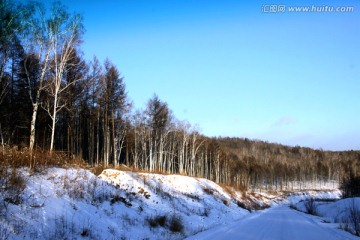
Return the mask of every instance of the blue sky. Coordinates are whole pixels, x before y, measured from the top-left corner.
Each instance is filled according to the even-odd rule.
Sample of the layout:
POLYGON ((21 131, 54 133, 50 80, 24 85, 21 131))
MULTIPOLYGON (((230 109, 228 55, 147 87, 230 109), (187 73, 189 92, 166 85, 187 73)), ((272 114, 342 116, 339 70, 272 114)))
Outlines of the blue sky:
POLYGON ((134 102, 135 108, 143 108, 148 99, 155 93, 163 100, 167 102, 177 118, 187 120, 193 125, 198 124, 203 134, 210 136, 221 136, 244 137, 291 145, 298 145, 329 150, 360 150, 360 1, 323 1, 319 0, 307 1, 254 1, 206 0, 156 0, 71 0, 63 0, 69 9, 83 14, 86 31, 83 48, 86 57, 90 60, 94 54, 102 61, 107 57, 118 67, 125 79, 129 97, 134 102), (348 13, 322 12, 308 12, 262 13, 262 7, 269 4, 291 6, 354 6, 354 12, 348 13))

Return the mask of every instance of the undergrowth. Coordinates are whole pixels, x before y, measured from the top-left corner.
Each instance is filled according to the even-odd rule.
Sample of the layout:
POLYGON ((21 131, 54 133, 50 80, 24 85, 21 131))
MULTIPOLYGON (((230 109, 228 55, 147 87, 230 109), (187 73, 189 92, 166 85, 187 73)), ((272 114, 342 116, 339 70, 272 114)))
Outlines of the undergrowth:
POLYGON ((174 233, 179 233, 183 232, 184 229, 184 225, 181 218, 178 216, 173 215, 169 218, 165 215, 157 215, 159 216, 149 217, 146 220, 150 227, 153 228, 161 227, 166 228, 169 230, 174 233))
POLYGON ((51 153, 47 151, 39 149, 35 149, 32 153, 26 148, 21 149, 17 147, 3 146, 0 152, 0 174, 2 173, 4 168, 13 168, 28 167, 31 171, 36 172, 40 172, 48 167, 58 167, 69 168, 74 166, 84 168, 89 168, 88 164, 80 158, 76 157, 71 157, 67 154, 63 152, 59 151, 54 151, 51 153))
POLYGON ((313 215, 318 215, 317 210, 317 206, 316 202, 314 198, 309 198, 311 199, 307 199, 304 204, 306 211, 306 213, 313 215))

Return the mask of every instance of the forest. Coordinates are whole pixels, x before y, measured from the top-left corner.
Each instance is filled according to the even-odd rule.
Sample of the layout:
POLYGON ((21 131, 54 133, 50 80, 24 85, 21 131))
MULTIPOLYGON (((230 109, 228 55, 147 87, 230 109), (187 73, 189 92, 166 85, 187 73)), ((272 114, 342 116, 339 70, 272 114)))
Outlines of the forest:
POLYGON ((38 2, 23 4, 8 0, 0 0, 0 121, 1 161, 11 150, 25 152, 29 158, 28 164, 30 169, 35 168, 37 156, 44 151, 49 154, 64 154, 69 159, 81 159, 90 166, 101 166, 105 168, 125 166, 133 170, 187 175, 205 178, 241 189, 290 189, 295 182, 319 182, 340 181, 348 177, 356 177, 360 175, 360 151, 327 151, 297 146, 289 146, 244 138, 210 137, 202 135, 197 126, 192 126, 185 120, 179 120, 173 114, 169 105, 156 94, 150 97, 143 109, 134 109, 127 93, 125 80, 119 68, 108 59, 102 63, 95 57, 90 61, 85 59, 82 47, 85 29, 82 16, 78 14, 72 14, 60 2, 56 2, 49 8, 38 2))

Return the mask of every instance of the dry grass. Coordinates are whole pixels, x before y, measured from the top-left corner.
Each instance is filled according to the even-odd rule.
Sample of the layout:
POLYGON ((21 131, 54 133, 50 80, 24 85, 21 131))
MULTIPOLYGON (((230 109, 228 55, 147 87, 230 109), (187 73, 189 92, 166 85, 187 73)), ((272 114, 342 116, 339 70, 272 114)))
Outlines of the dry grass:
POLYGON ((37 149, 33 150, 32 155, 28 148, 9 147, 5 145, 0 151, 0 176, 4 169, 13 168, 28 167, 31 171, 36 172, 40 172, 48 167, 64 167, 62 168, 79 167, 89 169, 89 165, 85 161, 78 157, 73 158, 68 155, 64 152, 59 151, 55 151, 51 153, 48 151, 37 149))
POLYGON ((94 166, 89 169, 89 170, 97 176, 101 174, 105 168, 104 164, 102 163, 103 164, 99 164, 94 166))

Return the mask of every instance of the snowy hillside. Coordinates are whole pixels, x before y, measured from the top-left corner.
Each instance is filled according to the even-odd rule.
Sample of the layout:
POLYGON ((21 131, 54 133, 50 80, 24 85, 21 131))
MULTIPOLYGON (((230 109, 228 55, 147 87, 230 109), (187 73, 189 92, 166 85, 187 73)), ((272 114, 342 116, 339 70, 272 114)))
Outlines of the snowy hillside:
MULTIPOLYGON (((152 220, 161 222, 159 218, 166 216, 165 224, 159 223, 157 227, 153 227, 151 235, 145 235, 148 237, 155 234, 159 236, 170 238, 170 234, 174 238, 187 236, 224 222, 228 222, 239 218, 249 212, 238 206, 234 201, 233 197, 226 192, 218 185, 213 182, 206 179, 198 179, 184 176, 174 175, 166 175, 143 173, 136 173, 113 170, 106 170, 98 177, 124 191, 125 195, 124 197, 133 208, 143 210, 140 217, 146 216, 144 226, 152 220), (180 234, 174 234, 169 231, 172 219, 179 219, 184 227, 180 234)), ((139 226, 133 226, 135 231, 138 231, 139 226)), ((151 224, 156 225, 156 223, 149 223, 151 224)))
MULTIPOLYGON (((283 196, 266 194, 240 193, 225 187, 223 188, 209 180, 176 175, 167 175, 109 170, 104 170, 98 177, 88 170, 80 169, 49 168, 39 173, 29 174, 28 169, 21 169, 14 173, 9 172, 9 179, 0 179, 0 239, 182 239, 186 237, 219 225, 228 224, 249 214, 245 208, 251 209, 273 205, 277 205, 307 198, 311 195, 321 196, 316 191, 283 196)), ((321 193, 326 198, 339 198, 339 192, 321 193)))
MULTIPOLYGON (((245 215, 248 211, 240 207, 233 201, 231 196, 215 183, 205 179, 198 179, 181 176, 135 173, 112 170, 106 170, 98 177, 86 170, 80 169, 69 169, 51 168, 42 173, 36 173, 30 176, 26 169, 19 170, 18 175, 25 179, 25 188, 22 192, 6 191, 0 191, 1 216, 0 221, 0 239, 147 239, 181 239, 187 236, 222 223, 231 221, 245 215)), ((5 182, 0 182, 5 190, 5 182)))

